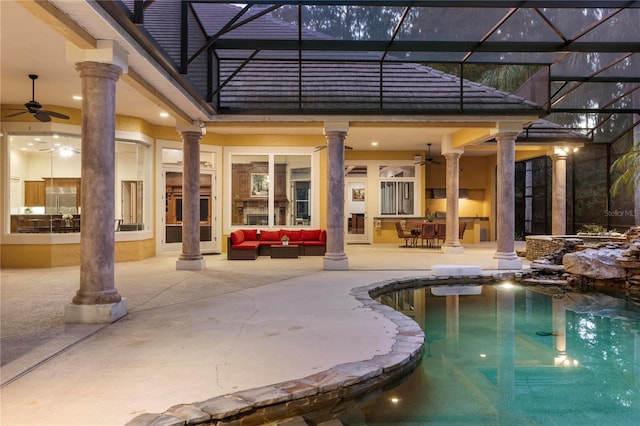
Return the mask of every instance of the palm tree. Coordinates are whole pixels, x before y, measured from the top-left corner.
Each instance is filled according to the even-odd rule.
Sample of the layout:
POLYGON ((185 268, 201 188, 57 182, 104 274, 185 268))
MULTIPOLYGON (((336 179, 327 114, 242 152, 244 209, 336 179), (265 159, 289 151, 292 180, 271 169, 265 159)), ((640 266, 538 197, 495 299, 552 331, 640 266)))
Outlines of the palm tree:
POLYGON ((629 188, 634 192, 640 189, 640 139, 637 139, 627 153, 623 155, 613 162, 610 169, 612 173, 621 173, 611 186, 611 194, 615 196, 624 188, 629 188))

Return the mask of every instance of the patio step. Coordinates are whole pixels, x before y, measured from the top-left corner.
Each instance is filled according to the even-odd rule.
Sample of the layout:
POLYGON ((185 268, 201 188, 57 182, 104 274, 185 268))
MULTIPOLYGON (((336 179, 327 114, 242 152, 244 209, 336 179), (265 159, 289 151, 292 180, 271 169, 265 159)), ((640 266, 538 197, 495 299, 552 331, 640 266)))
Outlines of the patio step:
POLYGON ((446 264, 441 264, 437 265, 433 265, 431 270, 435 275, 440 276, 459 276, 480 275, 482 271, 481 267, 476 265, 468 265, 446 264))

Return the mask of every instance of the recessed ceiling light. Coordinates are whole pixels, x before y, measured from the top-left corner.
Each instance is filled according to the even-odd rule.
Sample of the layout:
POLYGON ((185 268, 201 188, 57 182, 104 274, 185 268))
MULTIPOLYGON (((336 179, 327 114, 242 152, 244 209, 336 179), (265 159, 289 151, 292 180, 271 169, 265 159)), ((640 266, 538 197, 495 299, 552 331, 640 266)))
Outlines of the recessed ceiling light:
POLYGON ((374 146, 378 146, 378 142, 374 141, 370 143, 372 144, 370 145, 374 146))
POLYGON ((169 117, 169 114, 166 112, 161 112, 160 115, 161 117, 165 118, 169 117))
POLYGON ((82 96, 76 95, 75 95, 71 97, 73 98, 71 99, 76 100, 82 100, 82 96))
POLYGON ((29 146, 34 146, 34 144, 30 142, 26 144, 29 146))
POLYGON ((37 137, 33 139, 36 141, 40 141, 42 139, 38 137, 37 137))

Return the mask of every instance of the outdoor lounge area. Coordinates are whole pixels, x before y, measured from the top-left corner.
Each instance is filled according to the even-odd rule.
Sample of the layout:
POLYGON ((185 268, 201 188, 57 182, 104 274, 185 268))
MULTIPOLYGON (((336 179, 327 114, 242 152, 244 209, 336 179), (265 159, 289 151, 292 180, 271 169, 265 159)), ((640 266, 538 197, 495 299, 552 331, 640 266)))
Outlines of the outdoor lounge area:
MULTIPOLYGON (((605 423, 608 410, 638 418, 637 333, 611 333, 628 324, 604 302, 597 321, 579 309, 582 298, 561 299, 567 288, 556 276, 516 290, 502 279, 526 280, 533 257, 556 248, 558 240, 587 228, 610 235, 640 224, 640 2, 630 1, 308 0, 210 0, 2 0, 0 6, 0 292, 2 376, 0 418, 1 426, 210 424, 279 424, 271 415, 297 414, 287 425, 317 426, 294 410, 334 406, 361 391, 369 396, 406 375, 423 360, 446 384, 421 374, 431 405, 384 396, 373 409, 360 407, 322 426, 427 423, 425 419, 395 417, 410 402, 443 424, 569 424, 579 412, 605 423), (590 338, 615 373, 598 376, 635 387, 596 393, 591 406, 574 406, 566 381, 586 375, 594 350, 590 338), (376 293, 396 281, 443 280, 441 289, 419 289, 409 295, 376 293), (466 303, 498 328, 481 337, 462 308, 466 303), (541 397, 526 407, 517 404, 524 388, 543 388, 541 397), (486 292, 460 287, 470 277, 497 285, 486 292), (471 329, 469 346, 458 346, 457 330, 471 329), (548 383, 534 382, 543 365, 548 383), (467 406, 449 411, 454 400, 467 406)), ((637 246, 613 253, 631 265, 624 278, 638 284, 637 246)))
POLYGON ((241 229, 232 232, 228 241, 227 256, 229 260, 254 260, 261 256, 272 256, 273 246, 288 246, 295 247, 295 257, 302 256, 321 256, 325 254, 326 250, 326 231, 318 229, 287 230, 282 229, 276 231, 262 230, 259 232, 255 229, 241 229))

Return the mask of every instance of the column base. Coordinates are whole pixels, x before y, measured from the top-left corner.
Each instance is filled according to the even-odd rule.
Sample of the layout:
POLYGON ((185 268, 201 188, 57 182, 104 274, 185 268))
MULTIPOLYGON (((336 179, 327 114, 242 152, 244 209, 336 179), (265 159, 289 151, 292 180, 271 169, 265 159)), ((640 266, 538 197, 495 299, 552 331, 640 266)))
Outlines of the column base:
POLYGON ((323 270, 349 270, 347 255, 343 253, 326 253, 323 262, 323 270))
POLYGON ((463 254, 464 252, 464 247, 460 245, 454 246, 446 246, 446 245, 441 247, 441 252, 445 254, 463 254))
POLYGON ((511 253, 503 253, 497 252, 494 256, 495 261, 494 264, 495 268, 503 270, 508 269, 515 269, 519 270, 522 269, 523 263, 517 256, 515 252, 511 253))
POLYGON ((206 270, 206 263, 205 259, 198 259, 194 260, 176 260, 176 270, 190 270, 195 271, 206 270))
POLYGON ((66 305, 64 311, 64 322, 68 324, 104 324, 111 323, 123 317, 127 314, 127 299, 123 296, 119 303, 86 305, 70 304, 66 305))

